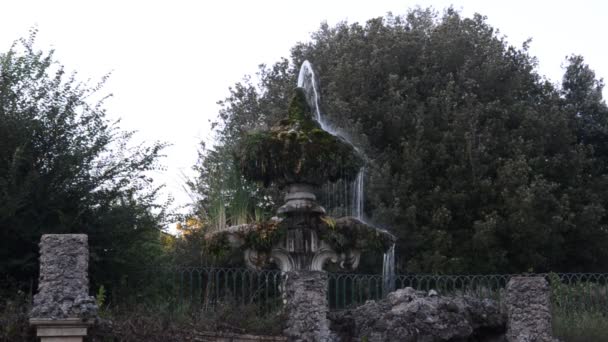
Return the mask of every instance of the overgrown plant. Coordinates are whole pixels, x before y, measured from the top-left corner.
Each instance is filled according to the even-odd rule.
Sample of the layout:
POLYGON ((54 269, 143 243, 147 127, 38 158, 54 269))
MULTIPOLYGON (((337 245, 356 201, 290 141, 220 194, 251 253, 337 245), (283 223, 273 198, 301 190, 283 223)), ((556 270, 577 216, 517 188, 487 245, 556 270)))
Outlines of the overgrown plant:
POLYGON ((233 154, 222 148, 216 149, 203 149, 199 155, 199 164, 195 168, 200 176, 188 182, 189 187, 198 198, 193 212, 204 223, 204 228, 208 230, 219 231, 233 225, 237 225, 260 221, 264 218, 269 216, 270 209, 274 204, 268 193, 255 184, 245 180, 238 170, 233 154))

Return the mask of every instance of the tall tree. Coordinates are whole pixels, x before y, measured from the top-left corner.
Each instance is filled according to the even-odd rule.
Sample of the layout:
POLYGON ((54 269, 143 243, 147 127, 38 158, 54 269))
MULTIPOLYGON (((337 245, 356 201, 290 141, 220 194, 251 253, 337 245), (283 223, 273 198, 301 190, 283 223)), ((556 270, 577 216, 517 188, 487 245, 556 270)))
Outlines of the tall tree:
POLYGON ((605 270, 608 265, 608 255, 601 246, 608 241, 606 206, 606 106, 601 97, 602 84, 580 57, 570 57, 562 88, 557 88, 536 73, 536 59, 528 54, 527 43, 521 48, 511 47, 481 15, 465 18, 451 8, 440 15, 429 9, 416 9, 405 15, 371 19, 365 25, 341 23, 333 27, 323 23, 310 42, 297 44, 293 49, 290 62, 284 59, 271 67, 262 66, 255 85, 247 81, 232 88, 220 114, 219 143, 228 150, 244 131, 271 123, 285 110, 286 100, 294 85, 299 65, 306 59, 312 62, 319 76, 323 112, 330 123, 367 154, 369 161, 366 186, 366 214, 370 221, 393 231, 399 238, 397 248, 401 272, 464 272, 583 271, 605 270))
MULTIPOLYGON (((165 207, 156 203, 158 187, 154 186, 146 173, 159 167, 158 162, 163 144, 133 146, 128 142, 133 132, 124 132, 108 121, 103 104, 105 97, 96 102, 90 99, 101 97, 100 90, 106 78, 93 87, 77 82, 75 74, 66 74, 64 68, 53 59, 53 51, 47 53, 34 49, 36 30, 26 39, 21 39, 6 52, 0 54, 0 275, 20 284, 36 278, 38 261, 38 243, 42 233, 85 233, 90 236, 92 279, 101 283, 129 269, 146 265, 156 260, 160 250, 159 234, 164 222, 165 207)), ((8 284, 7 279, 0 279, 3 284, 8 284)))

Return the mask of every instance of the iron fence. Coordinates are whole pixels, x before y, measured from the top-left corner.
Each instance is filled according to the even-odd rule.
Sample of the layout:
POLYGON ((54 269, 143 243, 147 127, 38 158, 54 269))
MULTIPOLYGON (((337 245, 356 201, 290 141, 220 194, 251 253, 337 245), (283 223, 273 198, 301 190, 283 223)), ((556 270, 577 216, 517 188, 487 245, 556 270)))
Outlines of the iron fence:
POLYGON ((137 271, 124 276, 117 282, 107 287, 108 297, 113 304, 158 304, 162 302, 165 306, 184 307, 191 307, 204 310, 215 309, 219 304, 234 305, 256 305, 265 310, 272 310, 281 305, 280 289, 281 281, 281 272, 272 270, 260 271, 237 268, 190 267, 188 268, 169 268, 137 271))
MULTIPOLYGON (((202 267, 198 268, 180 268, 148 270, 123 277, 119 283, 107 287, 111 302, 131 302, 144 303, 161 301, 167 305, 188 306, 205 309, 213 309, 222 303, 234 305, 255 305, 264 310, 274 310, 282 305, 281 274, 279 270, 254 271, 249 269, 202 267)), ((552 289, 552 300, 554 308, 565 312, 590 311, 608 314, 608 273, 584 273, 562 274, 537 274, 546 277, 552 289)), ((411 287, 421 291, 435 290, 441 295, 464 294, 480 298, 501 299, 505 288, 512 275, 447 275, 408 274, 394 276, 395 288, 411 287)), ((383 298, 386 292, 381 274, 361 274, 329 273, 328 290, 328 300, 331 310, 339 310, 362 304, 369 300, 377 300, 383 298)))

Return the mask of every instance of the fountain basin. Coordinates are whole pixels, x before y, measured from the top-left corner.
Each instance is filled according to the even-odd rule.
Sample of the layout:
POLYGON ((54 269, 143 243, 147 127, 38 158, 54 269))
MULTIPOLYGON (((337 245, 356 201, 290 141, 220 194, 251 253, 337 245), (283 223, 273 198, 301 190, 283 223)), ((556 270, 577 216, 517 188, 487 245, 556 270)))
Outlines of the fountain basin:
POLYGON ((246 264, 253 269, 264 269, 275 263, 282 271, 303 270, 322 271, 328 262, 334 263, 345 269, 354 269, 358 266, 361 252, 373 252, 384 253, 395 243, 395 237, 385 230, 379 229, 353 217, 346 217, 335 219, 325 216, 310 217, 305 215, 296 215, 280 219, 276 218, 267 222, 247 224, 232 226, 224 230, 208 233, 206 237, 207 249, 219 253, 231 248, 239 248, 243 250, 246 264))
POLYGON ((236 156, 243 176, 248 180, 262 182, 267 186, 273 183, 283 187, 290 184, 306 184, 317 186, 329 181, 335 181, 339 179, 353 180, 365 162, 353 146, 340 137, 331 134, 323 130, 317 122, 313 119, 313 115, 306 102, 306 97, 302 88, 297 88, 290 104, 287 118, 282 120, 268 131, 258 131, 250 132, 244 136, 238 144, 236 156))

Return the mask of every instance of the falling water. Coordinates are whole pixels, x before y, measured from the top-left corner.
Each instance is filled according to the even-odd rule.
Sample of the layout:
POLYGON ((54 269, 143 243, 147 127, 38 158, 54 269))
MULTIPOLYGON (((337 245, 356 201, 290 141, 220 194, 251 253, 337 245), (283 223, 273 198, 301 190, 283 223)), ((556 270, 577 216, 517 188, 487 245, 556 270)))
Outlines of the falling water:
MULTIPOLYGON (((355 180, 349 186, 343 179, 339 185, 335 183, 330 186, 326 186, 326 206, 329 211, 336 207, 343 216, 352 215, 364 223, 364 189, 365 167, 363 166, 359 171, 355 180)), ((322 129, 334 135, 339 135, 327 122, 325 122, 320 109, 320 92, 318 86, 317 77, 310 62, 306 59, 301 66, 296 86, 304 89, 309 107, 314 108, 316 121, 318 122, 322 129)), ((395 286, 395 244, 384 254, 383 267, 383 288, 385 294, 394 290, 395 286)), ((350 141, 342 135, 339 136, 352 145, 350 141)))
POLYGON ((383 295, 385 296, 389 293, 395 290, 395 244, 392 244, 388 251, 384 254, 382 275, 383 283, 383 295))
POLYGON ((353 207, 352 211, 354 216, 359 220, 363 221, 364 202, 364 187, 365 167, 361 167, 353 185, 354 190, 353 203, 353 207))
MULTIPOLYGON (((365 169, 363 166, 359 171, 357 177, 350 186, 343 180, 337 190, 338 194, 326 194, 330 203, 327 209, 332 209, 332 196, 337 195, 334 205, 338 208, 341 215, 346 216, 351 215, 363 221, 364 197, 364 175, 365 169)), ((306 59, 301 66, 297 82, 297 86, 304 89, 309 106, 314 109, 316 120, 324 130, 334 135, 339 135, 350 144, 353 145, 347 138, 342 135, 337 133, 324 119, 320 107, 320 93, 318 85, 318 80, 311 63, 306 59)), ((357 150, 356 146, 352 146, 357 150)))
POLYGON ((321 113, 319 106, 320 100, 320 95, 317 83, 317 79, 311 64, 307 59, 302 64, 300 70, 297 82, 297 87, 304 88, 305 92, 309 106, 315 110, 316 119, 323 129, 329 132, 324 121, 322 120, 321 113))

